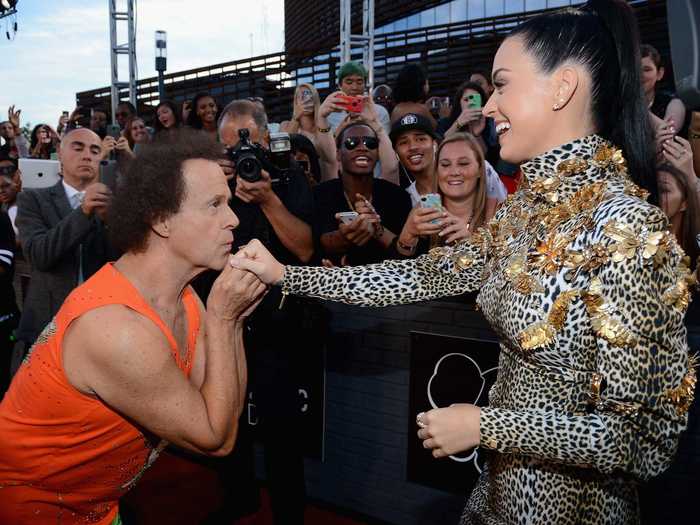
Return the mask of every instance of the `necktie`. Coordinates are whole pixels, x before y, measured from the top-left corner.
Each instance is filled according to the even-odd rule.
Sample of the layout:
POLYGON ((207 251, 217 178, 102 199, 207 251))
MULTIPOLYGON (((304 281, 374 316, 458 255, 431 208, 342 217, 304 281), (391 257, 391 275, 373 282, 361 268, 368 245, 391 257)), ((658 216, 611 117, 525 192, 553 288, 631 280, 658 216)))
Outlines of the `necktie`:
MULTIPOLYGON (((83 269, 83 246, 84 245, 80 244, 79 249, 79 257, 78 280, 78 285, 82 284, 84 280, 83 269)), ((78 192, 72 195, 71 201, 71 205, 74 210, 81 206, 82 202, 84 198, 85 192, 78 192)))

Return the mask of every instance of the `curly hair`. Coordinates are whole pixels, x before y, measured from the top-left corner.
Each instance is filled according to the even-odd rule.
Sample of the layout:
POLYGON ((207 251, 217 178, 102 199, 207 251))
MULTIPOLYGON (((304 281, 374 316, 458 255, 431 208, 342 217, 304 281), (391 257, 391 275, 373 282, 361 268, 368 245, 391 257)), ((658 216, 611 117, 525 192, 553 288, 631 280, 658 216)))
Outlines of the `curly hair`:
POLYGON ((183 165, 187 160, 202 159, 217 162, 221 157, 221 147, 203 132, 194 130, 182 129, 178 133, 165 135, 141 150, 130 164, 128 170, 120 177, 108 214, 108 221, 111 240, 116 248, 124 253, 129 252, 137 253, 145 251, 147 247, 152 225, 177 213, 185 196, 186 185, 183 173, 183 165))
POLYGON ((397 75, 393 88, 393 99, 396 104, 404 102, 416 102, 420 103, 425 102, 426 96, 425 87, 427 80, 427 76, 424 68, 419 63, 411 63, 404 66, 397 75))

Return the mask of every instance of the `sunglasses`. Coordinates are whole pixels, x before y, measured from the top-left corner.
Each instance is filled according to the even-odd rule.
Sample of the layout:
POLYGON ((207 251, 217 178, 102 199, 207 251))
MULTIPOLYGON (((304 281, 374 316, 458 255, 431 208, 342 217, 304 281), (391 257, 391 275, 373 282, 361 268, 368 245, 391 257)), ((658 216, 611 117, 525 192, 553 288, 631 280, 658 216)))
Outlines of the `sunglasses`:
POLYGON ((378 140, 376 137, 366 136, 360 137, 348 137, 343 141, 343 145, 345 149, 349 151, 355 149, 361 141, 368 150, 374 150, 378 148, 378 140))

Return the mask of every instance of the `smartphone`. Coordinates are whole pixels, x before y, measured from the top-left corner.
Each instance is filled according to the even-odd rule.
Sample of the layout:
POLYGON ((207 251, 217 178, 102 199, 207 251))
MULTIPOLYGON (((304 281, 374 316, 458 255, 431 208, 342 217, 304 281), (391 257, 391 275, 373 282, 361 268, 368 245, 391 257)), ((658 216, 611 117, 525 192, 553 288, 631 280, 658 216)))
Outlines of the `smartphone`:
POLYGON ((353 222, 359 215, 358 213, 353 211, 348 211, 350 212, 341 212, 337 214, 337 218, 341 223, 345 224, 349 224, 353 222))
POLYGON ((364 100, 362 97, 348 96, 344 95, 341 98, 339 105, 344 108, 347 112, 352 113, 361 113, 364 108, 364 100))
POLYGON ((433 97, 430 101, 430 108, 433 110, 438 110, 440 107, 440 99, 433 97))
POLYGON ((110 124, 106 126, 106 130, 107 136, 110 136, 117 140, 121 137, 121 129, 119 125, 111 124, 110 124))
MULTIPOLYGON (((420 208, 429 208, 437 210, 442 212, 443 208, 440 195, 436 193, 424 194, 420 199, 419 204, 420 208)), ((434 219, 436 220, 431 221, 432 224, 437 224, 439 219, 434 219)))
POLYGON ((301 102, 304 103, 308 102, 308 101, 312 100, 313 96, 311 90, 307 88, 306 88, 301 91, 300 98, 301 102))
POLYGON ((482 109, 482 101, 480 93, 470 93, 467 97, 468 105, 466 106, 470 109, 482 109))
POLYGON ((64 118, 68 118, 69 116, 69 112, 67 111, 63 111, 62 113, 62 117, 64 118))
POLYGON ((443 106, 445 107, 449 107, 450 105, 450 97, 443 97, 442 102, 443 106))

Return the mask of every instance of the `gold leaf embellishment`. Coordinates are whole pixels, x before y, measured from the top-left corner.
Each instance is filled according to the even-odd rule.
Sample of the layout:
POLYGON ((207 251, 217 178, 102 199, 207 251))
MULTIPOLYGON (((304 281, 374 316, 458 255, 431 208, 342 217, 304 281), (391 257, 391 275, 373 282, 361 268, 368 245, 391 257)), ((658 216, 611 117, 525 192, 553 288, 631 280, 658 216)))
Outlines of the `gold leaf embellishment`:
POLYGON ((642 200, 646 201, 649 196, 649 192, 643 189, 636 184, 630 180, 626 180, 623 190, 624 193, 630 196, 636 197, 642 200))
POLYGON ((696 371, 697 363, 697 357, 693 355, 688 357, 688 371, 681 380, 680 385, 665 392, 665 398, 676 407, 677 414, 682 417, 687 413, 694 400, 694 395, 697 379, 696 371))
POLYGON ((504 271, 506 278, 513 286, 517 292, 526 295, 533 293, 542 293, 544 289, 543 285, 534 277, 527 272, 527 261, 525 255, 515 255, 508 260, 508 264, 504 271))
POLYGON ((627 173, 627 168, 625 160, 621 150, 608 145, 602 145, 595 153, 593 158, 595 163, 602 168, 613 167, 618 174, 623 174, 627 173))
POLYGON ((561 184, 561 179, 555 175, 550 177, 546 177, 538 178, 532 181, 530 188, 533 192, 543 195, 546 200, 552 203, 558 202, 559 198, 559 194, 557 190, 561 184))
POLYGON ((574 157, 563 161, 557 165, 557 171, 559 175, 565 176, 569 176, 577 174, 586 171, 589 165, 588 161, 578 157, 574 157))
POLYGON ((529 326, 519 334, 520 343, 522 348, 527 351, 547 346, 553 342, 556 335, 556 330, 552 325, 545 321, 539 321, 529 326))
POLYGON ((566 250, 570 242, 577 232, 573 232, 570 234, 552 233, 546 241, 539 240, 533 251, 528 256, 528 262, 535 268, 541 270, 550 275, 555 274, 564 264, 566 250))
POLYGON ((691 289, 697 282, 695 274, 691 272, 688 266, 688 259, 686 256, 678 265, 675 270, 676 282, 663 293, 662 299, 665 304, 673 306, 682 312, 686 311, 691 300, 691 289))
POLYGON ((636 337, 625 327, 623 323, 612 316, 615 311, 611 304, 605 302, 601 294, 602 290, 602 282, 597 278, 593 278, 588 290, 581 295, 590 318, 593 329, 597 336, 605 340, 613 346, 618 347, 632 347, 636 342, 636 337))
POLYGON ((533 323, 519 334, 519 340, 522 348, 527 351, 548 346, 554 341, 557 331, 560 331, 564 326, 570 305, 573 299, 578 296, 579 292, 575 290, 569 290, 559 294, 553 303, 546 320, 533 323))
POLYGON ((626 259, 630 259, 634 257, 637 249, 641 244, 634 231, 627 225, 621 224, 614 220, 610 220, 604 227, 603 230, 606 236, 615 241, 609 249, 613 262, 620 262, 626 259))

